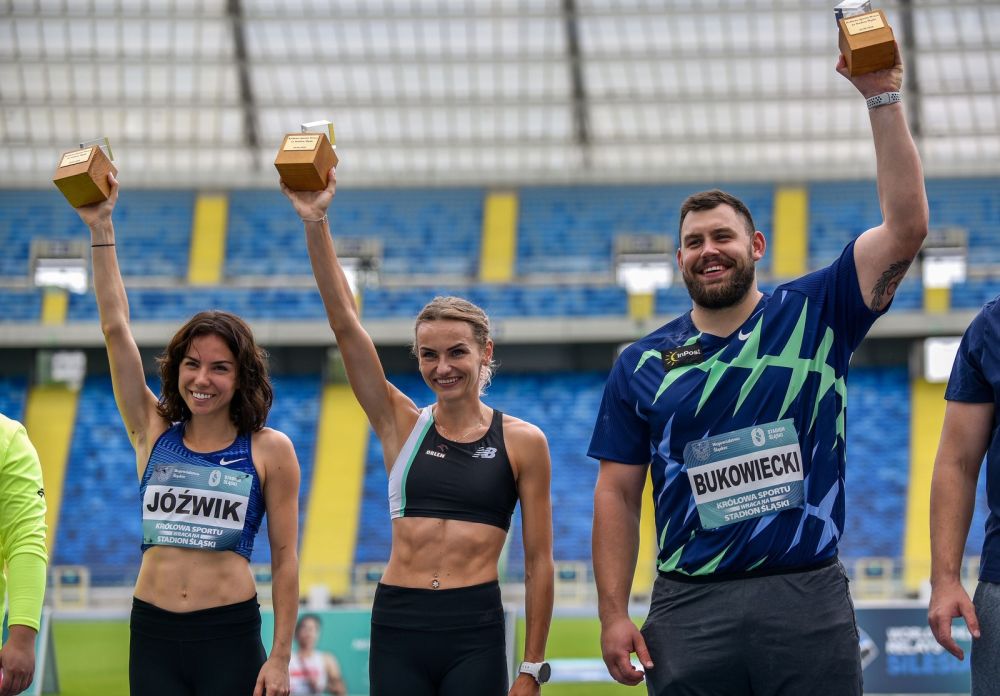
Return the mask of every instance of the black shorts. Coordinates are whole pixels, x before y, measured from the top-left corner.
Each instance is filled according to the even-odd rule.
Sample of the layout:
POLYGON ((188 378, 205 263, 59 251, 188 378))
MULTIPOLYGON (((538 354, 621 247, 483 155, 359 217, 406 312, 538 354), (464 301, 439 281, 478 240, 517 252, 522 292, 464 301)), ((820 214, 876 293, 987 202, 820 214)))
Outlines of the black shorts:
POLYGON ((655 581, 651 605, 642 633, 654 665, 646 679, 649 696, 750 696, 757 693, 775 696, 859 696, 863 693, 859 638, 847 577, 840 563, 835 560, 818 568, 710 582, 681 581, 661 575, 655 581))
POLYGON ((131 696, 251 696, 266 655, 261 638, 261 619, 258 601, 255 597, 244 602, 185 613, 169 612, 134 597, 130 623, 130 645, 129 675, 131 696))
POLYGON ((371 696, 506 696, 508 687, 504 616, 499 585, 495 582, 455 589, 436 590, 377 585, 373 607, 369 667, 371 696))

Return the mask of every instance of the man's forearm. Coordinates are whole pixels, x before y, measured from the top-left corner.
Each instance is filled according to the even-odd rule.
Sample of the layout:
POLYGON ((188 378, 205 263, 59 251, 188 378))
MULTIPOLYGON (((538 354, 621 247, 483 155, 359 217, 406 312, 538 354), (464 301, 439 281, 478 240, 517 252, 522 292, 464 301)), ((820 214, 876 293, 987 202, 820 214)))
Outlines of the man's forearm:
POLYGON ((932 562, 931 569, 931 579, 932 585, 959 580, 962 560, 975 504, 976 478, 971 478, 956 464, 947 464, 939 460, 936 464, 932 484, 930 506, 930 533, 932 562))
POLYGON ((626 498, 618 492, 597 490, 595 500, 592 551, 595 577, 598 593, 599 615, 602 620, 628 613, 628 604, 637 560, 639 544, 639 510, 637 506, 630 505, 626 498))
POLYGON ((921 160, 915 143, 908 128, 902 102, 874 108, 869 113, 876 155, 878 195, 885 223, 894 233, 905 236, 919 236, 922 241, 929 216, 921 160))

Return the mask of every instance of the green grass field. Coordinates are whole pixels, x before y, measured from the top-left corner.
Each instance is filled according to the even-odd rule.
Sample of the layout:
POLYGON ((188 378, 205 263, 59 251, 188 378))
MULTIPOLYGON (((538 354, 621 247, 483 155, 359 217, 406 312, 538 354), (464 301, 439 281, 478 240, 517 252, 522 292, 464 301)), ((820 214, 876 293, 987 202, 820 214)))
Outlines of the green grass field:
POLYGON ((53 625, 55 648, 61 696, 128 696, 128 650, 129 634, 127 621, 55 621, 53 625))
MULTIPOLYGON (((128 664, 128 621, 71 621, 59 620, 53 626, 61 696, 128 696, 127 668, 128 664)), ((599 624, 595 618, 555 618, 552 625, 547 653, 549 658, 599 657, 599 624)), ((542 692, 547 696, 606 696, 631 694, 637 696, 646 693, 643 688, 630 688, 611 683, 607 684, 550 684, 542 692)), ((519 635, 523 635, 523 626, 519 626, 519 635)))

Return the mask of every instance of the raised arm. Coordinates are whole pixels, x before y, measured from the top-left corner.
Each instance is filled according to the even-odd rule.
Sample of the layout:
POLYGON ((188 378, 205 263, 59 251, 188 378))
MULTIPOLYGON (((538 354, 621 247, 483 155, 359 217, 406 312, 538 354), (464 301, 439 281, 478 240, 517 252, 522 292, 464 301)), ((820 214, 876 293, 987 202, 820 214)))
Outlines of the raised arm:
POLYGON ((973 635, 978 637, 979 628, 974 606, 961 583, 960 569, 975 503, 977 479, 989 442, 993 423, 994 407, 993 403, 972 403, 948 401, 942 433, 933 473, 930 504, 930 533, 932 560, 931 575, 932 590, 927 619, 938 643, 960 660, 965 655, 952 636, 952 618, 963 617, 973 635))
MULTIPOLYGON (((522 517, 522 535, 525 554, 525 604, 526 626, 524 661, 543 662, 553 608, 554 578, 551 497, 550 493, 551 465, 548 444, 542 431, 535 426, 522 421, 515 421, 510 429, 514 445, 515 463, 518 473, 517 485, 522 517)), ((539 686, 531 675, 523 674, 516 678, 510 692, 510 696, 527 696, 539 693, 539 686)))
POLYGON ((300 481, 300 468, 291 440, 281 432, 266 428, 254 436, 253 447, 265 466, 264 494, 271 558, 274 619, 272 649, 258 676, 254 696, 289 694, 289 665, 293 634, 298 608, 299 591, 298 572, 298 500, 300 481))
MULTIPOLYGON (((867 305, 875 312, 887 307, 927 234, 929 214, 920 157, 907 125, 903 103, 897 102, 870 109, 869 114, 876 154, 878 196, 883 216, 882 224, 866 231, 856 242, 854 253, 861 291, 867 305)), ((836 70, 849 79, 865 99, 889 92, 900 92, 903 80, 903 66, 897 45, 895 65, 891 68, 853 77, 848 74, 845 57, 840 56, 836 70)))
POLYGON ((109 359, 115 399, 137 457, 137 466, 140 477, 148 459, 149 450, 156 438, 169 425, 156 413, 157 398, 147 387, 140 354, 129 325, 129 306, 117 259, 115 234, 111 216, 119 194, 118 183, 110 172, 108 176, 112 192, 107 201, 75 209, 90 230, 92 246, 92 273, 101 326, 109 359))
POLYGON ((331 236, 327 212, 335 194, 336 182, 335 169, 331 169, 327 189, 316 192, 290 190, 282 181, 281 190, 288 197, 305 226, 307 247, 315 279, 325 307, 329 323, 334 333, 343 358, 348 378, 355 395, 383 444, 388 445, 395 428, 395 415, 398 409, 410 411, 415 415, 417 410, 410 400, 387 381, 373 341, 361 324, 354 296, 337 256, 331 236))
POLYGON ((598 595, 598 608, 601 625, 601 643, 603 658, 612 677, 618 682, 633 686, 643 681, 643 673, 634 668, 629 658, 633 651, 647 670, 654 667, 642 636, 631 620, 628 609, 630 593, 638 555, 641 500, 646 478, 646 467, 602 460, 595 490, 592 547, 594 571, 598 595))

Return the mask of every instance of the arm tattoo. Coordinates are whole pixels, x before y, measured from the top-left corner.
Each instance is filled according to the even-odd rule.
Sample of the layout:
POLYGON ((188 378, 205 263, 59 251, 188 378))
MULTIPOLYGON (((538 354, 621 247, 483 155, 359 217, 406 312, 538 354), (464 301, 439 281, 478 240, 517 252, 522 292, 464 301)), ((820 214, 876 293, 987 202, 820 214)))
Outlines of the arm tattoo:
POLYGON ((892 264, 882 275, 876 283, 872 291, 872 297, 870 307, 873 311, 880 311, 893 297, 899 284, 910 266, 912 260, 901 260, 892 264))

